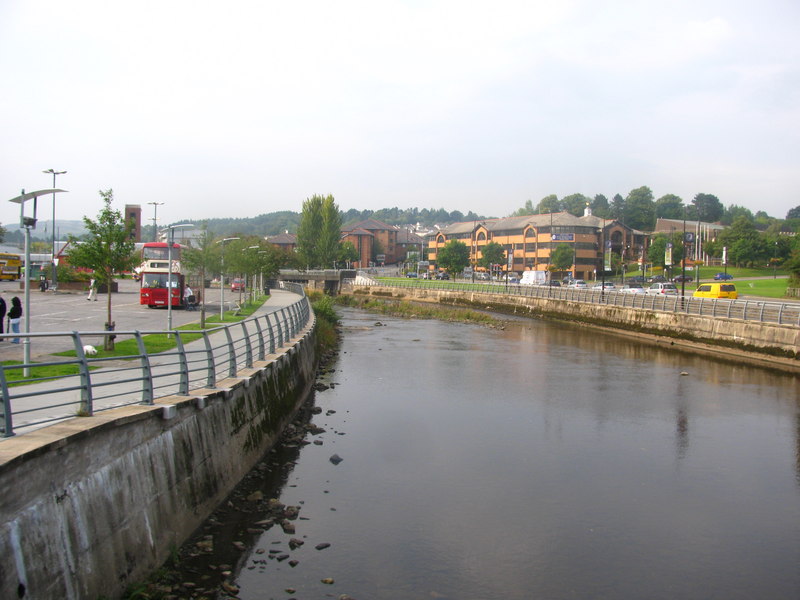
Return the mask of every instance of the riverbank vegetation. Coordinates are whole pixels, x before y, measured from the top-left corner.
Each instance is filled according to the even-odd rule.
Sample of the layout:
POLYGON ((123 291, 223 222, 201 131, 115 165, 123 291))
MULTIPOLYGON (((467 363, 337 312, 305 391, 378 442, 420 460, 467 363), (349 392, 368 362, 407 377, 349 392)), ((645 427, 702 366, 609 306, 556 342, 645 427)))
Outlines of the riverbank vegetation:
POLYGON ((345 306, 357 308, 380 314, 408 318, 437 319, 452 322, 458 322, 478 324, 486 326, 500 326, 502 322, 491 315, 476 310, 436 305, 430 305, 400 300, 387 300, 354 296, 344 294, 336 297, 336 303, 345 306))

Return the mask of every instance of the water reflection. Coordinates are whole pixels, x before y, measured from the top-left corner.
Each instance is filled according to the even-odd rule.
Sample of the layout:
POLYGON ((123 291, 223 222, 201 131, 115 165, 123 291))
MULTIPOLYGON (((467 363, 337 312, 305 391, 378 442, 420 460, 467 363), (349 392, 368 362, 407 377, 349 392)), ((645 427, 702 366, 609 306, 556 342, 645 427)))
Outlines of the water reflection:
POLYGON ((286 549, 287 536, 274 528, 260 536, 238 577, 242 598, 285 597, 285 588, 296 589, 296 597, 351 596, 355 598, 594 598, 797 597, 800 592, 800 489, 800 423, 796 378, 703 359, 588 330, 531 321, 500 330, 431 321, 406 321, 346 311, 346 337, 335 376, 336 387, 316 396, 324 412, 313 420, 327 431, 303 450, 282 494, 282 502, 304 506, 296 535, 307 542, 291 553, 298 566, 272 561, 265 566, 253 562, 273 548, 286 549), (327 459, 335 452, 345 459, 336 466, 327 459), (321 552, 313 548, 321 541, 332 545, 321 552))

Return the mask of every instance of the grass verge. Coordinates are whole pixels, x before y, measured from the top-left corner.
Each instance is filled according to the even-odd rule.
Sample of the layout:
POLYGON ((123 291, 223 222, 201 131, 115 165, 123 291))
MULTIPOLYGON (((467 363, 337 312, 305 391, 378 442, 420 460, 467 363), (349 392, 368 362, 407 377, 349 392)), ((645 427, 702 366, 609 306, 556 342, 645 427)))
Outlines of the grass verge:
POLYGON ((381 314, 406 318, 436 319, 445 321, 478 324, 488 326, 496 326, 502 322, 489 314, 470 309, 434 305, 430 306, 401 300, 386 300, 342 295, 337 297, 337 303, 344 305, 362 309, 381 314))

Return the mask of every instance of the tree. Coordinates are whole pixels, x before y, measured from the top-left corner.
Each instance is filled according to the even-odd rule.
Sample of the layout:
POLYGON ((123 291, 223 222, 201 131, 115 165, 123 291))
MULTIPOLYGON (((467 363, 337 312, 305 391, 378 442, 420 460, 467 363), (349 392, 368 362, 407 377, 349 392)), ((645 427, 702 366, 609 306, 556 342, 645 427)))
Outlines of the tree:
POLYGON ((466 244, 457 240, 451 240, 438 250, 437 257, 437 266, 446 271, 455 279, 456 274, 462 272, 469 264, 469 257, 470 251, 466 244))
POLYGON ((591 205, 591 200, 582 194, 576 193, 562 198, 560 204, 564 210, 575 216, 579 217, 583 215, 587 205, 591 205))
MULTIPOLYGON (((201 227, 201 235, 196 239, 197 247, 189 247, 183 250, 182 260, 188 269, 199 273, 201 285, 205 285, 206 273, 220 269, 220 247, 215 242, 205 223, 201 227)), ((200 327, 205 329, 205 294, 201 293, 200 327)))
MULTIPOLYGON (((793 219, 800 219, 800 205, 798 205, 788 211, 785 218, 786 220, 793 219)), ((2 239, 0 236, 0 241, 2 241, 2 239)))
POLYGON ((344 242, 340 245, 340 249, 338 257, 338 261, 349 265, 351 263, 359 260, 360 257, 358 251, 352 242, 348 241, 344 242))
POLYGON ((505 251, 504 247, 500 244, 495 242, 490 242, 481 248, 481 258, 476 262, 480 266, 489 269, 494 264, 504 264, 506 260, 505 251))
POLYGON ((726 209, 720 221, 724 225, 730 225, 740 216, 744 216, 749 220, 754 222, 754 216, 752 212, 745 207, 736 205, 729 205, 726 209))
POLYGON ((642 186, 631 191, 625 200, 625 206, 623 211, 623 215, 625 224, 635 229, 646 231, 652 231, 655 225, 655 205, 652 192, 648 186, 642 186))
POLYGON ((567 270, 572 266, 574 254, 573 247, 569 244, 565 243, 561 243, 552 251, 550 259, 550 271, 563 271, 567 270))
POLYGON ((536 214, 536 210, 532 203, 531 199, 527 199, 524 206, 513 213, 509 216, 524 216, 536 214))
POLYGON ((665 252, 667 243, 671 242, 673 246, 672 249, 672 266, 678 265, 683 258, 683 235, 682 231, 676 231, 671 236, 667 234, 657 234, 651 241, 647 251, 647 258, 654 266, 665 267, 665 252))
MULTIPOLYGON (((107 316, 106 329, 110 330, 113 326, 112 316, 111 289, 115 274, 131 270, 136 262, 134 254, 135 245, 131 238, 134 222, 123 219, 119 211, 112 209, 113 190, 99 191, 105 205, 98 215, 97 222, 84 217, 85 226, 88 231, 88 238, 79 244, 71 235, 69 240, 74 243, 69 252, 69 261, 73 266, 92 269, 98 285, 106 284, 107 290, 107 316)), ((114 350, 114 339, 110 335, 105 337, 104 350, 114 350)))
POLYGON ((315 268, 321 265, 321 260, 318 243, 324 226, 323 218, 323 200, 321 196, 315 195, 304 201, 301 217, 297 232, 297 250, 302 260, 307 268, 315 268))
POLYGON ((608 200, 603 194, 599 194, 594 197, 591 205, 592 211, 595 216, 603 218, 610 218, 610 205, 608 200))
POLYGON ((697 220, 703 222, 715 222, 720 221, 724 213, 724 207, 718 198, 712 194, 698 193, 691 202, 695 207, 695 212, 697 220))
POLYGON ((679 196, 672 194, 668 194, 663 196, 655 201, 655 213, 657 218, 670 219, 682 219, 684 215, 684 208, 683 201, 679 196))
POLYGON ((608 216, 620 220, 623 218, 625 206, 625 199, 619 194, 615 194, 611 201, 610 212, 608 216))
POLYGON ((326 268, 333 267, 339 256, 341 249, 341 215, 332 195, 329 195, 322 199, 321 211, 322 217, 322 228, 319 235, 318 246, 319 266, 326 268))
POLYGON ((537 214, 546 214, 558 212, 562 209, 561 208, 560 203, 556 195, 548 195, 540 200, 537 206, 537 214))

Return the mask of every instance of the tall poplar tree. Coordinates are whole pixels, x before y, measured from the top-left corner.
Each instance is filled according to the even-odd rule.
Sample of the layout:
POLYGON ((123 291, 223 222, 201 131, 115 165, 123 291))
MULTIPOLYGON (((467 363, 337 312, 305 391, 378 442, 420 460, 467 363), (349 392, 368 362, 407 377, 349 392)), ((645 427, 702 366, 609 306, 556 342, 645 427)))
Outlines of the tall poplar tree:
POLYGON ((318 244, 323 227, 323 200, 321 196, 315 195, 304 201, 300 221, 297 232, 297 247, 298 253, 306 268, 314 268, 320 265, 320 261, 319 248, 318 244))
POLYGON ((319 253, 320 267, 327 268, 333 267, 341 252, 341 214, 336 204, 332 195, 329 195, 322 200, 322 230, 319 237, 319 253))

